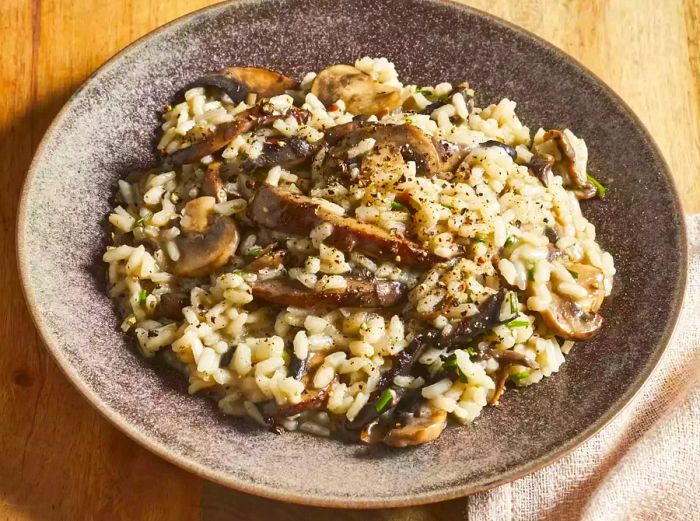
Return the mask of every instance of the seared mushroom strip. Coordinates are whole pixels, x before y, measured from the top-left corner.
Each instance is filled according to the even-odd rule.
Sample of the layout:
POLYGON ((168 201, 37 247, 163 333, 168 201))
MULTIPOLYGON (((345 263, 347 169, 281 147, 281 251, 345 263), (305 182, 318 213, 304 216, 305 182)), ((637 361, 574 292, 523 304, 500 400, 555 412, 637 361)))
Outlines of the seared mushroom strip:
POLYGON ((489 330, 495 326, 513 319, 513 315, 505 319, 501 319, 501 309, 506 295, 506 291, 501 291, 488 297, 479 307, 479 312, 471 316, 466 317, 453 327, 449 333, 440 337, 437 343, 442 347, 452 348, 460 344, 462 344, 489 330))
POLYGON ((352 66, 340 64, 329 67, 318 73, 311 87, 311 93, 318 97, 321 102, 328 107, 340 99, 345 103, 346 111, 352 114, 383 116, 401 105, 400 90, 396 87, 388 86, 378 82, 363 72, 352 66))
POLYGON ((257 119, 260 113, 260 107, 256 106, 242 112, 236 116, 234 120, 217 125, 213 131, 205 135, 202 139, 176 151, 169 156, 169 160, 173 165, 178 166, 184 164, 196 162, 203 157, 212 154, 225 147, 239 135, 245 132, 252 130, 257 123, 257 119))
POLYGON ((262 169, 267 169, 278 165, 285 168, 290 168, 302 165, 308 160, 318 151, 319 145, 310 143, 301 137, 296 136, 286 139, 268 139, 263 145, 261 153, 254 159, 250 158, 246 159, 240 166, 242 171, 247 172, 262 169))
POLYGON ((417 265, 434 263, 445 260, 423 250, 419 245, 399 235, 393 235, 383 229, 373 225, 362 223, 352 218, 337 215, 322 208, 308 197, 292 193, 271 185, 264 184, 260 187, 249 207, 249 216, 253 221, 262 226, 278 231, 297 235, 308 236, 313 229, 324 223, 331 224, 332 230, 326 241, 327 243, 348 252, 357 251, 375 258, 391 259, 406 265, 417 265))
POLYGON ((212 87, 222 90, 235 103, 245 101, 250 92, 266 98, 286 93, 284 91, 296 89, 297 85, 296 81, 278 72, 258 67, 230 67, 218 72, 205 75, 191 83, 187 88, 200 87, 212 87))
POLYGON ((393 380, 398 376, 405 376, 409 374, 426 346, 435 340, 438 334, 435 329, 414 338, 406 348, 400 353, 389 371, 384 374, 369 400, 352 421, 346 422, 345 426, 347 430, 360 430, 372 422, 381 415, 397 406, 407 391, 406 389, 395 385, 393 380))
POLYGON ((346 279, 347 287, 343 289, 319 291, 312 290, 294 281, 278 279, 251 282, 251 287, 254 297, 277 304, 302 308, 349 307, 368 307, 373 308, 393 306, 401 301, 406 293, 406 286, 400 282, 381 280, 370 281, 355 279, 346 279))
POLYGON ((552 170, 554 163, 554 157, 548 154, 541 154, 537 153, 532 156, 528 165, 530 170, 546 188, 549 184, 550 175, 553 175, 552 170))
POLYGON ((539 364, 535 361, 530 359, 521 353, 512 350, 488 349, 479 356, 480 359, 494 358, 500 362, 512 363, 525 366, 534 369, 539 369, 539 364))
POLYGON ((287 255, 287 251, 280 249, 270 249, 270 251, 261 253, 262 255, 245 266, 245 271, 253 273, 265 269, 275 268, 281 264, 283 264, 287 255))
POLYGON ((223 191, 223 183, 220 176, 221 162, 216 161, 209 164, 208 166, 202 182, 202 194, 206 196, 214 197, 218 203, 223 201, 222 193, 223 191))
POLYGON ((179 257, 174 263, 174 273, 179 276, 190 277, 199 277, 207 275, 225 264, 234 253, 237 248, 239 240, 238 230, 233 220, 228 217, 213 213, 213 209, 215 202, 214 198, 205 196, 190 201, 186 204, 181 222, 181 227, 184 234, 177 237, 176 242, 179 252, 179 257))
POLYGON ((573 135, 570 131, 549 130, 543 134, 542 143, 536 146, 534 152, 541 154, 547 154, 553 157, 553 162, 551 169, 554 174, 562 177, 564 181, 563 186, 575 192, 578 199, 588 199, 596 196, 597 188, 589 181, 586 169, 586 165, 588 153, 584 143, 573 135))

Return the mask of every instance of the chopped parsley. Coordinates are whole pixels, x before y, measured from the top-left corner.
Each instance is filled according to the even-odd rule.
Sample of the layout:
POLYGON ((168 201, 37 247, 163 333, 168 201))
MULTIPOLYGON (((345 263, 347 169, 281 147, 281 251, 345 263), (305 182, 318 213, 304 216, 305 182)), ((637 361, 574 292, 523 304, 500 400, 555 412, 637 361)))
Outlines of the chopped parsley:
POLYGON ((433 90, 431 89, 426 88, 416 89, 416 93, 425 96, 430 96, 434 94, 433 90))
POLYGON ((600 198, 604 198, 606 194, 607 190, 605 186, 603 185, 591 175, 589 173, 587 176, 588 181, 596 188, 597 194, 600 198))
POLYGON ((148 213, 141 217, 135 221, 133 227, 132 225, 132 229, 134 229, 138 227, 143 227, 146 223, 148 221, 153 217, 153 213, 152 212, 148 212, 148 213))
POLYGON ((457 370, 460 382, 463 383, 468 383, 468 379, 466 375, 460 370, 462 369, 457 368, 457 370))
POLYGON ((535 281, 534 280, 534 266, 533 268, 532 266, 527 269, 527 280, 531 282, 535 281))
POLYGON ((519 383, 526 379, 526 378, 530 376, 530 375, 529 371, 524 371, 510 376, 511 380, 517 383, 519 383))
POLYGON ((247 251, 246 256, 250 258, 256 259, 262 255, 262 248, 258 247, 252 247, 247 251))
POLYGON ((512 246, 517 242, 517 238, 514 236, 509 236, 506 240, 504 244, 504 248, 508 248, 512 246))
POLYGON ((458 366, 457 365, 456 355, 452 355, 444 361, 443 366, 444 369, 454 368, 458 366))
POLYGON ((486 241, 484 237, 479 235, 477 235, 471 238, 472 243, 473 242, 478 243, 485 243, 486 241))
POLYGON ((518 312, 518 300, 517 296, 515 292, 511 292, 510 291, 509 296, 510 311, 514 314, 518 312))
MULTIPOLYGON (((464 383, 468 383, 468 379, 466 375, 462 371, 457 364, 457 360, 456 355, 453 354, 443 362, 443 369, 456 369, 460 382, 464 383)), ((476 350, 472 347, 470 347, 465 350, 472 356, 476 354, 476 350)))
POLYGON ((473 347, 468 347, 467 349, 466 347, 466 351, 470 356, 474 356, 477 354, 477 350, 473 347))
POLYGON ((406 211, 407 210, 406 206, 396 201, 392 201, 391 204, 391 209, 394 210, 406 211))
POLYGON ((513 329, 530 326, 530 322, 528 320, 524 319, 514 319, 507 323, 506 325, 509 329, 513 329))
POLYGON ((145 289, 141 289, 138 295, 138 302, 140 305, 144 305, 149 294, 147 290, 145 289))
POLYGON ((575 280, 578 280, 579 274, 576 272, 569 269, 567 269, 567 270, 575 280))
POLYGON ((387 408, 393 401, 395 397, 394 393, 390 388, 383 393, 377 402, 375 406, 375 410, 380 413, 387 409, 387 408))
POLYGON ((286 351, 282 351, 281 357, 286 365, 290 365, 289 364, 291 360, 290 354, 286 351))

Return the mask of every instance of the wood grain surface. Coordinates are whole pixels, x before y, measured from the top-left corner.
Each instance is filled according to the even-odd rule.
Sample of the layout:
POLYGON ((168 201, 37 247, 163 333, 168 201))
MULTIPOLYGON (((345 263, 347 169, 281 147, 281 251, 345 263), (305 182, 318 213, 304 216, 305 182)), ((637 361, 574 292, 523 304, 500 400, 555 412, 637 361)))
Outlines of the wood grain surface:
MULTIPOLYGON (((288 505, 233 492, 206 482, 155 457, 116 430, 83 399, 54 364, 43 347, 23 302, 15 261, 15 218, 21 186, 33 153, 51 119, 79 84, 108 58, 139 37, 170 20, 215 2, 200 0, 0 0, 0 8, 0 158, 0 372, 0 520, 207 520, 322 520, 417 520, 462 519, 466 499, 422 507, 372 512, 337 511, 288 505)), ((700 212, 700 0, 462 0, 468 4, 495 14, 538 34, 583 62, 624 98, 652 132, 671 166, 687 212, 700 212)), ((615 174, 635 176, 632 171, 615 174)))

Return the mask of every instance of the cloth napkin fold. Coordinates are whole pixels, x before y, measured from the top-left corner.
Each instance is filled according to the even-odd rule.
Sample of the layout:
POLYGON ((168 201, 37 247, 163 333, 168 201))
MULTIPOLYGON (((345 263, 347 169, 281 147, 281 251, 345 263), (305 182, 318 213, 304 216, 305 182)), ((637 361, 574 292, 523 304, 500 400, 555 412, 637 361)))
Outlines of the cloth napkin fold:
POLYGON ((686 296, 674 337, 654 372, 634 399, 609 425, 569 455, 542 470, 511 483, 469 497, 465 517, 466 521, 647 521, 700 521, 700 357, 700 213, 687 218, 689 249, 689 270, 686 296))

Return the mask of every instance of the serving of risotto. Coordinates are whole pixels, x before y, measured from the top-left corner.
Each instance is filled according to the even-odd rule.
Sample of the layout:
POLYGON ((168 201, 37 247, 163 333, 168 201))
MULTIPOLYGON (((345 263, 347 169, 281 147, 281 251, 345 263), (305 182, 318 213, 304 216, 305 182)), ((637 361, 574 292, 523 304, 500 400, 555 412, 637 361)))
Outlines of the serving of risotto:
POLYGON ((273 432, 298 431, 356 442, 406 447, 438 439, 450 419, 463 425, 474 421, 486 405, 496 405, 509 389, 531 385, 557 372, 575 341, 593 337, 604 325, 598 309, 613 287, 614 259, 596 243, 595 227, 583 216, 579 200, 605 196, 605 188, 587 172, 587 145, 569 129, 540 129, 532 134, 515 115, 515 103, 507 99, 480 109, 468 84, 403 85, 390 61, 365 57, 350 65, 334 65, 298 80, 258 67, 233 67, 204 76, 184 88, 176 104, 165 108, 158 146, 163 161, 152 170, 133 172, 118 182, 115 207, 109 217, 113 235, 102 260, 108 265, 109 292, 123 314, 122 330, 134 335, 144 356, 161 358, 184 373, 191 392, 211 395, 225 414, 249 417, 273 432))

